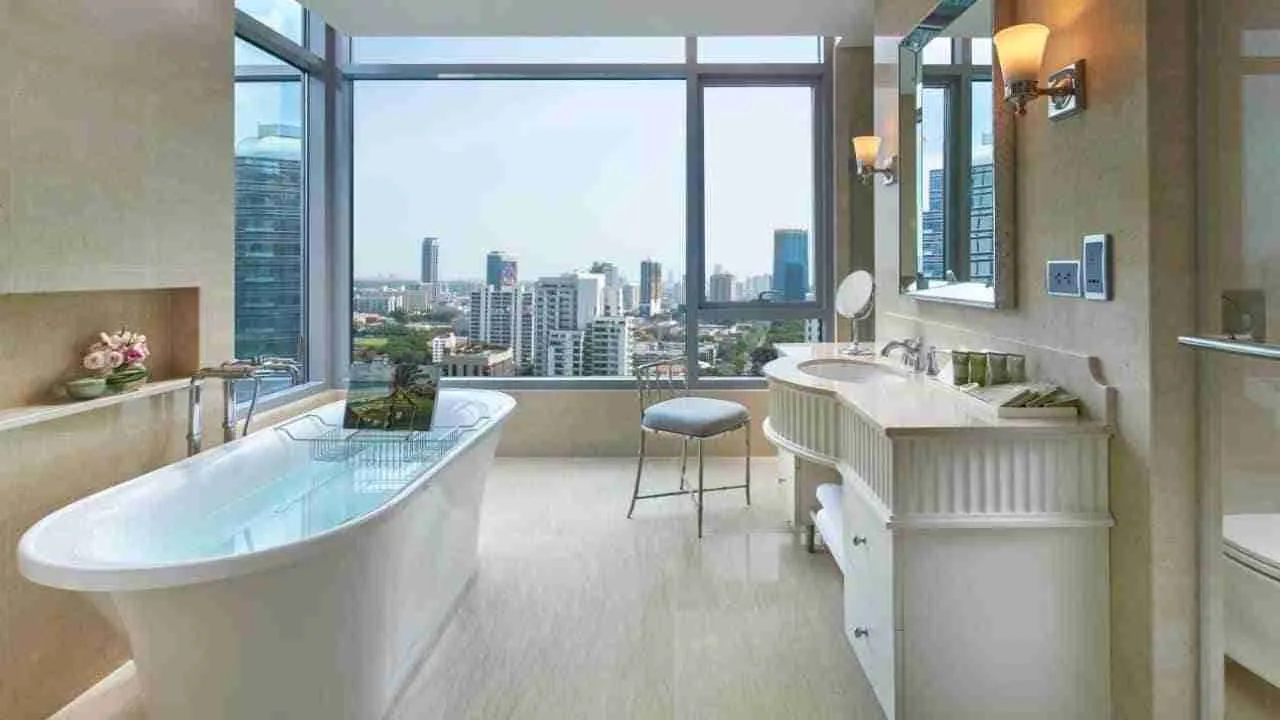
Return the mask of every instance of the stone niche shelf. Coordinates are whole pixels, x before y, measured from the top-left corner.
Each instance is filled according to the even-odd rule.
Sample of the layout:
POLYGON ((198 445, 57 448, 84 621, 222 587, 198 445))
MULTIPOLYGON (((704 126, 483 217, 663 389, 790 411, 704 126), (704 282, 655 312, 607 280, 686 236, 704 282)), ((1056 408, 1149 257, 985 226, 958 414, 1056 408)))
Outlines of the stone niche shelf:
POLYGON ((29 406, 0 410, 0 432, 12 430, 85 412, 93 411, 133 401, 184 391, 189 387, 189 378, 178 379, 147 383, 136 391, 109 395, 84 401, 69 401, 53 404, 29 406))
POLYGON ((0 357, 4 360, 0 377, 0 431, 7 430, 183 390, 199 362, 199 292, 196 287, 175 288, 102 290, 38 293, 0 294, 0 357), (62 396, 61 385, 67 380, 85 375, 79 364, 84 351, 100 331, 115 330, 123 325, 146 334, 152 355, 147 364, 152 380, 137 391, 82 401, 71 401, 62 396))

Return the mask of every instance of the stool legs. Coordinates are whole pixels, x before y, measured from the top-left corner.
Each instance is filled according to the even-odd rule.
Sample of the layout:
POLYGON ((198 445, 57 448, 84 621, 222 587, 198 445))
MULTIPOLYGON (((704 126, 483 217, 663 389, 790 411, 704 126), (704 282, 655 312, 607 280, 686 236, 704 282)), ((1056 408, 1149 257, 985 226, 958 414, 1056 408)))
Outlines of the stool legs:
POLYGON ((682 436, 682 450, 680 474, 680 480, 679 489, 682 490, 686 489, 686 472, 688 456, 688 442, 689 438, 686 436, 682 436))
POLYGON ((704 474, 704 463, 703 442, 702 438, 697 438, 698 468, 698 491, 697 514, 698 538, 703 537, 704 474))
POLYGON ((628 520, 632 517, 637 502, 645 458, 646 440, 647 433, 641 428, 637 468, 632 500, 627 515, 628 520))
MULTIPOLYGON (((697 493, 697 538, 703 538, 703 526, 705 489, 705 465, 704 438, 695 436, 698 466, 697 471, 697 489, 689 489, 686 481, 689 456, 689 436, 683 436, 680 473, 679 491, 648 494, 644 498, 653 498, 697 493)), ((745 489, 746 505, 750 506, 751 451, 750 422, 743 426, 745 445, 744 471, 745 475, 744 485, 719 486, 711 488, 711 491, 740 489, 745 489)), ((641 429, 635 480, 632 497, 627 514, 628 519, 632 518, 640 493, 640 488, 646 456, 646 446, 648 433, 641 429)))

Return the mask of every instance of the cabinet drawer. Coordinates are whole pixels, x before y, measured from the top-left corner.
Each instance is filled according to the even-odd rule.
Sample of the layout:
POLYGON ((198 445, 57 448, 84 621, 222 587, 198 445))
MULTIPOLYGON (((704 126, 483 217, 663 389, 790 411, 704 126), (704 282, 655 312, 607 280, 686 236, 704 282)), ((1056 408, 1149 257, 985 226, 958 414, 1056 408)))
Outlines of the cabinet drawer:
POLYGON ((894 609, 893 536, 872 506, 867 503, 852 483, 847 483, 844 493, 845 527, 844 547, 848 570, 845 580, 845 616, 846 634, 887 716, 894 717, 895 667, 898 629, 894 609))

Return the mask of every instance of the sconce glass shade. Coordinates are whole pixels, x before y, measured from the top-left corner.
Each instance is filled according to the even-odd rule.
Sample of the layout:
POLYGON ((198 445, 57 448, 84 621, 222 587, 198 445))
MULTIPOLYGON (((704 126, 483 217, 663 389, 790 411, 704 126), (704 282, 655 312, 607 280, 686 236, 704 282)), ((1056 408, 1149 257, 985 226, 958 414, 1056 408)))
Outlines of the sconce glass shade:
POLYGON ((869 168, 874 168, 877 160, 882 142, 881 138, 877 136, 857 136, 852 139, 855 158, 860 165, 869 168))
POLYGON ((1027 82, 1036 83, 1039 79, 1048 38, 1050 34, 1049 28, 1040 24, 1029 23, 1011 26, 1001 30, 994 35, 993 41, 996 47, 998 58, 1006 85, 1027 82))

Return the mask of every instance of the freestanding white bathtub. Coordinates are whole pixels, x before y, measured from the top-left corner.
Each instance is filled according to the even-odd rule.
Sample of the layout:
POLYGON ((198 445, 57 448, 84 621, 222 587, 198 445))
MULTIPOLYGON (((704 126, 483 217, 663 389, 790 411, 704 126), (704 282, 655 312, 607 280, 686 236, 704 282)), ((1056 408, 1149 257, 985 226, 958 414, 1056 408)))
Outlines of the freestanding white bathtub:
MULTIPOLYGON (((292 439, 281 427, 301 436, 315 419, 293 420, 148 474, 64 507, 33 526, 19 542, 21 573, 40 584, 89 593, 99 608, 128 636, 151 720, 295 718, 357 720, 381 718, 390 711, 402 687, 442 631, 476 567, 477 526, 484 488, 503 422, 516 403, 506 394, 479 390, 441 390, 434 427, 472 426, 438 447, 442 455, 396 474, 383 464, 319 456, 320 444, 292 439)), ((321 407, 315 414, 330 424, 341 424, 342 402, 321 407)))

